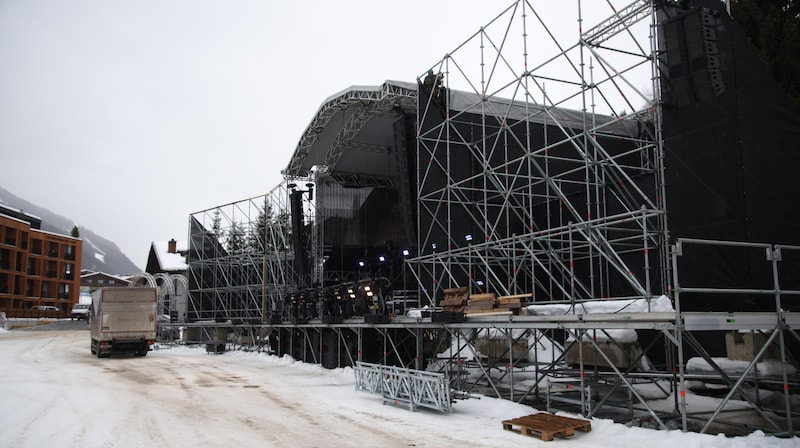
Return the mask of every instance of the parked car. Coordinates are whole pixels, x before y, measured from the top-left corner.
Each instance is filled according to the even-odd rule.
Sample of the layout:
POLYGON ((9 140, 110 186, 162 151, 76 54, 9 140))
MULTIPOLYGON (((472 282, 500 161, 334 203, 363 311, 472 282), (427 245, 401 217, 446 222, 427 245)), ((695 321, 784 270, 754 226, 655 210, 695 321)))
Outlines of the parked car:
POLYGON ((33 306, 28 310, 26 312, 26 317, 33 318, 60 318, 64 317, 64 314, 58 307, 49 305, 36 305, 38 306, 33 306))
POLYGON ((89 312, 91 304, 77 304, 72 307, 71 312, 71 319, 88 320, 89 312))
POLYGON ((55 306, 34 306, 30 308, 34 310, 47 311, 59 311, 59 309, 55 306))

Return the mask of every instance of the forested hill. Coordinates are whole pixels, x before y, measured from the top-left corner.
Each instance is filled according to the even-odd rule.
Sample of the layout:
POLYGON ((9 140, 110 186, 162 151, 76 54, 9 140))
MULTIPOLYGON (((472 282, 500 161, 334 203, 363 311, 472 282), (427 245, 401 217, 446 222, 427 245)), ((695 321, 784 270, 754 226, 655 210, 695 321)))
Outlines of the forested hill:
MULTIPOLYGON (((118 247, 115 243, 100 236, 84 226, 78 225, 79 237, 83 241, 82 260, 81 269, 89 269, 95 271, 99 271, 114 275, 133 275, 143 272, 142 268, 137 267, 118 247)), ((76 225, 73 220, 61 216, 19 197, 0 187, 0 203, 9 207, 21 210, 42 219, 41 230, 66 235, 71 235, 71 230, 76 225)))

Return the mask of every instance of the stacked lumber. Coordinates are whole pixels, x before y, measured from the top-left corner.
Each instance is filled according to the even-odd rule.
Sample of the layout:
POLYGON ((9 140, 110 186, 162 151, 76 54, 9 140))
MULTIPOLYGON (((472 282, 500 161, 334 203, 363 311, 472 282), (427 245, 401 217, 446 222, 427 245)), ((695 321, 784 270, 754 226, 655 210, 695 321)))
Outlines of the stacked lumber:
POLYGON ((439 304, 443 311, 448 312, 464 312, 469 296, 469 292, 467 287, 461 287, 457 288, 452 288, 443 290, 444 295, 442 300, 439 304))
POLYGON ((483 293, 481 294, 475 294, 471 295, 464 310, 465 314, 471 314, 488 313, 497 311, 495 308, 496 294, 492 293, 483 293))
POLYGON ((531 292, 526 294, 520 294, 505 296, 501 296, 497 298, 496 305, 496 309, 504 311, 511 311, 515 315, 519 315, 522 304, 522 300, 532 297, 531 292))

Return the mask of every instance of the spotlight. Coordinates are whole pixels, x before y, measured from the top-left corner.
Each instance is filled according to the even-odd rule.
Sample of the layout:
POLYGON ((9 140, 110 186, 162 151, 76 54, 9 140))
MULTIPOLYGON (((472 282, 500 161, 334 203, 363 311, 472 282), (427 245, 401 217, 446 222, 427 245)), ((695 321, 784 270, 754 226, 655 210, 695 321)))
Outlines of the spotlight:
POLYGON ((484 281, 480 280, 476 280, 476 285, 479 286, 484 286, 484 281))
POLYGON ((380 262, 384 262, 386 261, 386 257, 384 255, 380 255, 378 258, 380 262))
POLYGON ((361 260, 358 261, 358 266, 362 268, 366 266, 366 265, 365 261, 361 260))
POLYGON ((402 255, 404 256, 408 256, 410 255, 410 251, 407 249, 403 249, 402 251, 402 255))
POLYGON ((469 242, 470 240, 471 242, 473 238, 471 234, 467 234, 466 236, 465 234, 465 240, 469 242))
POLYGON ((432 243, 431 246, 434 251, 437 247, 437 244, 436 243, 432 243))

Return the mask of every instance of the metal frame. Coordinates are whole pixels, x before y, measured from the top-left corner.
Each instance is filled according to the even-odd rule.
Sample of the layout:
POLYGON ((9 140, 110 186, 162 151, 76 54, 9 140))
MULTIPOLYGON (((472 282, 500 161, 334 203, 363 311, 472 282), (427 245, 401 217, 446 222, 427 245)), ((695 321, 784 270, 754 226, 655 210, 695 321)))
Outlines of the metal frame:
MULTIPOLYGON (((218 318, 264 322, 272 311, 279 311, 286 293, 295 285, 292 265, 294 258, 291 241, 291 220, 288 204, 288 193, 290 182, 286 180, 265 195, 227 204, 192 214, 191 219, 201 227, 189 235, 191 240, 188 275, 191 284, 189 313, 193 320, 214 319, 218 318), (212 305, 203 307, 200 303, 202 297, 212 305)), ((313 209, 309 208, 308 219, 313 220, 313 209)))
MULTIPOLYGON (((433 282, 421 292, 434 305, 438 288, 450 288, 466 277, 473 291, 477 280, 483 280, 485 289, 503 295, 534 291, 537 299, 578 301, 612 297, 611 282, 625 282, 632 296, 647 297, 667 289, 667 275, 652 285, 651 272, 669 271, 661 142, 654 133, 630 133, 636 119, 652 121, 654 129, 661 129, 655 101, 635 88, 635 75, 652 81, 652 92, 659 91, 653 71, 657 53, 652 32, 644 37, 629 30, 636 25, 651 30, 656 22, 649 1, 635 1, 585 33, 571 35, 572 43, 557 40, 558 32, 526 1, 518 1, 434 66, 448 89, 467 85, 475 100, 462 111, 448 110, 441 121, 436 115, 436 101, 420 98, 418 142, 418 166, 428 168, 417 176, 420 217, 429 216, 433 222, 419 220, 419 248, 427 253, 409 261, 419 282, 433 282), (452 167, 466 158, 479 168, 478 174, 465 178, 452 177, 452 167), (480 230, 471 243, 455 232, 455 219, 467 220, 480 230), (539 51, 542 35, 558 53, 542 55, 539 51), (630 263, 635 254, 648 265, 635 274, 630 263), (462 131, 466 119, 473 121, 469 135, 462 131), (510 55, 505 48, 522 50, 522 54, 510 55), (507 228, 525 229, 508 235, 507 228), (645 104, 634 107, 634 96, 645 104), (575 269, 576 263, 584 265, 582 273, 575 269), (442 233, 448 240, 436 240, 442 233)), ((579 0, 578 23, 584 24, 579 0)))

